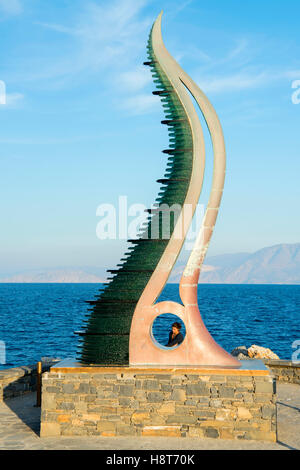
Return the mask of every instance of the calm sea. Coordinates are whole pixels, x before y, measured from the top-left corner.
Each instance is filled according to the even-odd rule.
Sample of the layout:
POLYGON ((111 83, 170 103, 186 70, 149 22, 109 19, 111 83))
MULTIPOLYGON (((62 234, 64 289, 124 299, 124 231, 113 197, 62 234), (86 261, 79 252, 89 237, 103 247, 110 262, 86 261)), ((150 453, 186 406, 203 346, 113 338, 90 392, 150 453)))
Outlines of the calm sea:
MULTIPOLYGON (((82 321, 89 306, 84 301, 93 299, 99 290, 100 284, 54 284, 0 284, 0 347, 5 342, 6 364, 0 364, 0 368, 4 368, 35 363, 45 356, 62 358, 75 357, 78 338, 73 332, 82 329, 82 321)), ((274 285, 203 285, 199 284, 199 305, 205 324, 216 341, 229 352, 235 347, 242 345, 248 346, 255 344, 270 348, 282 359, 290 359, 293 352, 292 344, 296 340, 300 340, 300 286, 274 285)), ((168 284, 159 300, 170 300, 179 301, 178 285, 168 284)), ((156 326, 156 338, 160 337, 162 342, 166 344, 172 318, 169 318, 169 324, 161 323, 156 326)))

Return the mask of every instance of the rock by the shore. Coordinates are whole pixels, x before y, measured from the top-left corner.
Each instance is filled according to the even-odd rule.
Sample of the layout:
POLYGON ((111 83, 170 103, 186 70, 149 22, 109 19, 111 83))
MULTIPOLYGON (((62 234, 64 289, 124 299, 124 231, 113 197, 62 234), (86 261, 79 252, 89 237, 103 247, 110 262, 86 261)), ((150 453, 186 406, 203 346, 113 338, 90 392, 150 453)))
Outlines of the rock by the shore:
POLYGON ((277 355, 268 348, 265 348, 257 345, 253 345, 247 349, 247 347, 245 346, 240 346, 236 348, 231 351, 231 355, 235 357, 239 360, 254 359, 280 359, 277 355))
POLYGON ((255 345, 252 345, 248 350, 248 354, 250 358, 255 359, 275 359, 279 360, 279 356, 277 355, 272 351, 270 349, 255 345))
POLYGON ((241 346, 236 348, 231 351, 231 355, 235 357, 239 360, 242 360, 249 359, 248 351, 246 347, 247 346, 241 346))

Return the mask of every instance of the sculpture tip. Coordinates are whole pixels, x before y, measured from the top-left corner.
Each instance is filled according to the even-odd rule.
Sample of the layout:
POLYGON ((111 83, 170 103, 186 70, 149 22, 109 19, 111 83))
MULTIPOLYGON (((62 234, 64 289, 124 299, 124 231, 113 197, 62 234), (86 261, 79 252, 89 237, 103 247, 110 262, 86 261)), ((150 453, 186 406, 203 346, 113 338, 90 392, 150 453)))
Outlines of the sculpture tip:
POLYGON ((161 18, 163 14, 163 10, 162 9, 156 19, 156 21, 161 20, 161 18))

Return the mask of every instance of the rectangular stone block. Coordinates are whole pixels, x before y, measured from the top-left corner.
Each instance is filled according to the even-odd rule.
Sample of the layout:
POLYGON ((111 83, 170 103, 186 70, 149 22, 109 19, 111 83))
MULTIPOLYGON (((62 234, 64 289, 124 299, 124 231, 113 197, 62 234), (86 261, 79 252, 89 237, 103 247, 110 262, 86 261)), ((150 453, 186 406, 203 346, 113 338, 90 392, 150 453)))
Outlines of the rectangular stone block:
POLYGON ((70 426, 61 430, 61 435, 66 436, 86 436, 91 435, 86 427, 80 426, 81 427, 74 426, 70 426))
POLYGON ((185 401, 185 405, 190 407, 192 408, 196 407, 197 403, 198 405, 198 400, 196 399, 189 399, 185 401))
POLYGON ((208 396, 210 395, 210 391, 207 386, 200 383, 201 384, 187 384, 186 387, 186 392, 187 396, 208 396))
POLYGON ((49 411, 50 410, 55 410, 57 406, 57 399, 55 394, 51 393, 44 392, 42 395, 42 409, 49 411))
POLYGON ((221 385, 219 389, 219 396, 222 398, 234 398, 235 394, 234 392, 234 388, 233 387, 229 387, 222 385, 221 385))
POLYGON ((166 437, 181 437, 181 433, 180 426, 145 426, 142 430, 142 436, 153 437, 159 436, 166 437))
POLYGON ((121 436, 131 436, 136 435, 136 428, 133 426, 122 424, 121 425, 117 423, 116 428, 117 434, 121 436))
POLYGON ((187 424, 193 425, 191 424, 196 424, 197 420, 197 416, 193 415, 176 415, 178 414, 172 416, 168 416, 166 420, 166 424, 178 424, 182 425, 187 424))
POLYGON ((160 392, 149 392, 147 395, 147 400, 150 402, 162 402, 164 399, 164 394, 160 392))
POLYGON ((213 398, 215 399, 210 399, 209 401, 209 405, 214 408, 221 408, 222 404, 222 400, 221 399, 217 399, 213 398))
POLYGON ((253 395, 254 401, 255 403, 268 404, 272 402, 272 395, 268 393, 254 393, 253 395))
POLYGON ((167 392, 171 392, 173 389, 171 384, 168 384, 164 382, 165 383, 161 383, 161 391, 167 392))
POLYGON ((172 400, 176 402, 182 402, 186 400, 186 392, 185 390, 181 388, 182 389, 174 389, 172 393, 171 392, 170 400, 172 400))
POLYGON ((115 433, 116 429, 116 423, 109 421, 103 421, 103 420, 97 423, 97 430, 102 433, 103 432, 111 432, 115 433))
POLYGON ((225 383, 229 380, 228 377, 227 377, 220 375, 213 375, 209 376, 209 378, 210 383, 211 382, 220 383, 224 384, 225 383))
POLYGON ((89 383, 80 383, 79 387, 78 392, 82 394, 86 394, 90 393, 90 387, 89 383))
POLYGON ((43 422, 41 423, 40 436, 43 437, 55 437, 60 435, 61 433, 60 423, 47 422, 43 422))
POLYGON ((120 396, 131 397, 134 395, 134 386, 132 385, 120 385, 119 388, 119 392, 120 396))
POLYGON ((147 379, 149 380, 145 380, 142 385, 142 388, 146 390, 152 390, 156 391, 159 390, 160 386, 159 385, 159 381, 157 380, 151 380, 147 379))
POLYGON ((258 393, 262 393, 273 394, 274 388, 273 382, 257 382, 255 385, 255 392, 258 393))
POLYGON ((45 390, 49 393, 60 393, 60 389, 61 391, 60 387, 52 386, 48 386, 44 388, 46 389, 45 390))
POLYGON ((170 381, 172 377, 170 374, 156 374, 155 376, 154 374, 154 379, 159 381, 161 383, 162 381, 166 381, 170 382, 170 381))
POLYGON ((71 402, 62 402, 57 404, 57 409, 66 410, 74 410, 75 408, 75 404, 71 402))
POLYGON ((247 430, 244 436, 245 439, 255 440, 259 440, 272 442, 276 442, 276 433, 274 432, 268 432, 268 433, 261 431, 252 429, 248 431, 247 430))
POLYGON ((194 415, 198 418, 213 419, 215 418, 216 413, 214 411, 208 410, 196 410, 198 411, 194 411, 194 415))

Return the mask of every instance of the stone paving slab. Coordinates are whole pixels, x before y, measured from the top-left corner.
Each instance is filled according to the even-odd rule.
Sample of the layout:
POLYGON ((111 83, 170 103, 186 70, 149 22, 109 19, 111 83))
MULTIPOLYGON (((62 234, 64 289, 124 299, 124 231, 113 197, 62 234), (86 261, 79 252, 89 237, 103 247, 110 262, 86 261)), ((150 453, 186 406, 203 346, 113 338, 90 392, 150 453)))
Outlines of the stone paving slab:
POLYGON ((300 449, 300 386, 295 384, 277 384, 278 398, 277 409, 278 417, 278 443, 272 443, 257 441, 249 441, 210 439, 174 438, 120 437, 91 437, 87 438, 79 437, 39 438, 40 418, 40 408, 34 407, 36 398, 35 393, 30 393, 21 397, 10 399, 0 405, 0 449, 45 450, 151 450, 255 450, 275 450, 300 449))

